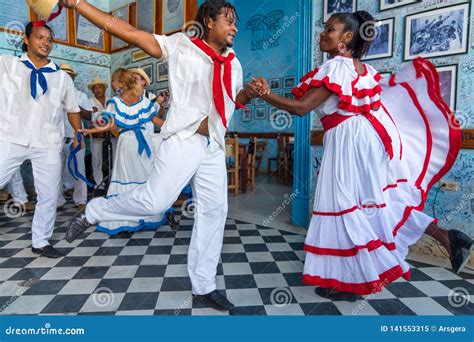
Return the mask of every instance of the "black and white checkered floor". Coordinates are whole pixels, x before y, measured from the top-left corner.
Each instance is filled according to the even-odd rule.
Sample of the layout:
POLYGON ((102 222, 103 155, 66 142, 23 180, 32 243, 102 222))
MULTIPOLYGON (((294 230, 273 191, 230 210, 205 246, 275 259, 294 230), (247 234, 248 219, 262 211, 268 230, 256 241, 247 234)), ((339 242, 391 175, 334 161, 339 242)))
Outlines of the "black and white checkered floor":
MULTIPOLYGON (((137 315, 222 315, 223 313, 194 304, 191 299, 191 286, 186 267, 186 257, 193 221, 183 217, 180 229, 175 232, 166 225, 157 230, 112 238, 91 228, 84 234, 85 238, 69 244, 63 240, 67 222, 78 210, 69 203, 58 213, 55 232, 50 243, 68 255, 59 259, 48 259, 31 253, 30 231, 32 214, 17 218, 0 217, 0 314, 137 315)), ((218 286, 237 307, 230 315, 474 315, 474 275, 464 273, 457 275, 446 269, 412 261, 412 281, 400 280, 388 285, 383 291, 353 303, 342 301, 330 301, 314 295, 314 287, 302 284, 301 279, 304 257, 303 245, 304 237, 296 234, 228 219, 221 260, 218 267, 218 286), (453 289, 466 295, 452 296, 453 289)))

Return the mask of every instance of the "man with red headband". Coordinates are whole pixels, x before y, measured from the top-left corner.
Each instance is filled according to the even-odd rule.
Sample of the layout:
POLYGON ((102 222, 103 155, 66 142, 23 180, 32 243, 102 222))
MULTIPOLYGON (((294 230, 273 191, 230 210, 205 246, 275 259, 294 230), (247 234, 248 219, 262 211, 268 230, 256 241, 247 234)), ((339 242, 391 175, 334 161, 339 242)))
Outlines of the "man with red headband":
POLYGON ((55 222, 57 197, 61 180, 61 152, 64 135, 64 123, 63 106, 68 115, 68 119, 76 132, 81 128, 79 111, 73 83, 70 77, 48 58, 53 46, 52 30, 43 22, 33 22, 26 25, 23 49, 25 53, 20 57, 0 55, 0 75, 2 75, 2 86, 0 90, 0 160, 0 189, 6 185, 25 160, 30 159, 32 164, 37 202, 32 224, 32 252, 51 258, 56 258, 62 256, 61 252, 52 247, 48 240, 52 236, 55 222))
POLYGON ((103 198, 94 199, 86 206, 86 210, 73 220, 66 234, 66 240, 71 241, 90 226, 101 222, 122 219, 138 219, 166 211, 178 197, 182 189, 191 181, 196 206, 193 231, 188 254, 188 271, 192 284, 194 299, 224 312, 235 307, 216 288, 216 271, 221 251, 228 206, 227 201, 227 174, 225 162, 225 136, 228 124, 236 107, 241 107, 260 94, 260 84, 256 80, 243 89, 242 68, 232 49, 237 30, 235 9, 230 3, 221 0, 209 1, 200 6, 196 20, 200 27, 192 38, 185 34, 179 33, 169 36, 151 34, 137 29, 127 23, 97 9, 83 0, 61 1, 66 7, 75 8, 78 13, 99 27, 121 39, 139 47, 145 52, 169 65, 170 107, 161 132, 164 139, 155 159, 154 167, 146 184, 131 192, 107 199, 103 198))

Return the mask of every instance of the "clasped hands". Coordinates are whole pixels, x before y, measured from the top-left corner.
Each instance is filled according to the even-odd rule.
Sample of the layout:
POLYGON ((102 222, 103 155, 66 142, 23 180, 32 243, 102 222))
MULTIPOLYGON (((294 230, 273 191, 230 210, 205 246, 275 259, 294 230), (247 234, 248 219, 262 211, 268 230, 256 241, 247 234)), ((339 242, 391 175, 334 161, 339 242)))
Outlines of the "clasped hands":
POLYGON ((251 82, 248 83, 245 89, 246 96, 250 98, 250 99, 267 95, 271 93, 268 83, 266 79, 262 77, 257 78, 253 76, 251 82))

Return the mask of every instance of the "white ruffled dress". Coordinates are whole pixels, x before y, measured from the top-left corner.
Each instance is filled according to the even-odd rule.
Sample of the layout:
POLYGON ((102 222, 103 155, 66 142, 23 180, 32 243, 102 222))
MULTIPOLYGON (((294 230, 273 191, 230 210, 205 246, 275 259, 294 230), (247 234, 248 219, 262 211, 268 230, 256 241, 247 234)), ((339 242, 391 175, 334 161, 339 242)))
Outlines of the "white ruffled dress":
MULTIPOLYGON (((162 139, 159 134, 154 134, 146 129, 146 125, 150 123, 152 119, 157 113, 153 105, 148 98, 143 97, 136 103, 132 105, 128 105, 122 101, 121 97, 115 97, 107 101, 107 105, 106 112, 113 116, 120 134, 117 145, 117 150, 114 162, 111 181, 107 194, 107 198, 113 197, 120 193, 131 191, 137 187, 146 183, 152 168, 155 156, 162 139)), ((133 220, 125 221, 119 221, 103 222, 97 225, 96 229, 111 235, 116 235, 125 231, 133 232, 143 230, 152 230, 157 228, 166 223, 167 219, 166 214, 161 213, 152 217, 144 218, 138 221, 133 220)))
POLYGON ((420 238, 429 224, 435 220, 422 212, 429 190, 452 167, 460 148, 460 128, 452 112, 441 97, 438 74, 431 63, 421 58, 405 63, 397 74, 392 75, 388 84, 379 84, 381 77, 371 65, 364 65, 364 73, 358 74, 351 58, 336 56, 302 78, 300 84, 292 91, 298 100, 311 88, 325 86, 334 93, 316 109, 325 130, 323 155, 317 183, 312 217, 305 242, 306 257, 304 269, 303 281, 307 284, 365 295, 380 291, 387 284, 402 276, 408 280, 411 272, 405 259, 408 253, 408 247, 420 238))

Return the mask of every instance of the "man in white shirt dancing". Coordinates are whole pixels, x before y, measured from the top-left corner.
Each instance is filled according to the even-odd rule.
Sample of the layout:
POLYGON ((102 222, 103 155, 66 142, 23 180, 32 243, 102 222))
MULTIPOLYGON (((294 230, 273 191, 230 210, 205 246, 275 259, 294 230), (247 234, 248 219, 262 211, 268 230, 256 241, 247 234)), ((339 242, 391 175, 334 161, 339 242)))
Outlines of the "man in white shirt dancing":
POLYGON ((181 32, 170 36, 155 35, 139 30, 125 22, 95 8, 83 0, 69 0, 61 2, 70 8, 75 8, 77 12, 99 27, 106 28, 111 34, 139 47, 150 55, 169 64, 170 107, 161 132, 164 139, 155 159, 154 166, 147 183, 133 191, 109 199, 99 198, 91 201, 84 212, 73 220, 66 234, 66 240, 71 241, 92 224, 110 220, 138 218, 166 211, 178 197, 182 189, 191 181, 196 207, 192 236, 188 254, 188 271, 192 284, 192 291, 195 300, 201 301, 216 309, 226 311, 235 307, 216 288, 216 270, 221 251, 228 206, 227 201, 227 174, 225 162, 225 133, 236 106, 240 107, 261 93, 261 84, 253 82, 243 89, 242 68, 232 49, 237 30, 235 9, 229 2, 219 0, 206 2, 199 8, 196 20, 203 26, 202 40, 199 36, 191 38, 181 32))
MULTIPOLYGON (((81 129, 79 110, 76 100, 73 82, 70 77, 48 58, 53 46, 53 40, 50 28, 43 22, 28 23, 25 29, 25 40, 23 49, 26 53, 20 57, 0 55, 0 75, 3 75, 0 91, 0 161, 0 188, 4 187, 25 160, 30 159, 32 164, 37 202, 32 224, 32 252, 51 258, 61 257, 62 253, 51 246, 48 240, 52 236, 55 222, 57 198, 61 180, 61 151, 64 137, 63 108, 68 114, 69 121, 76 132, 81 129)), ((78 145, 75 139, 74 146, 78 145)))

